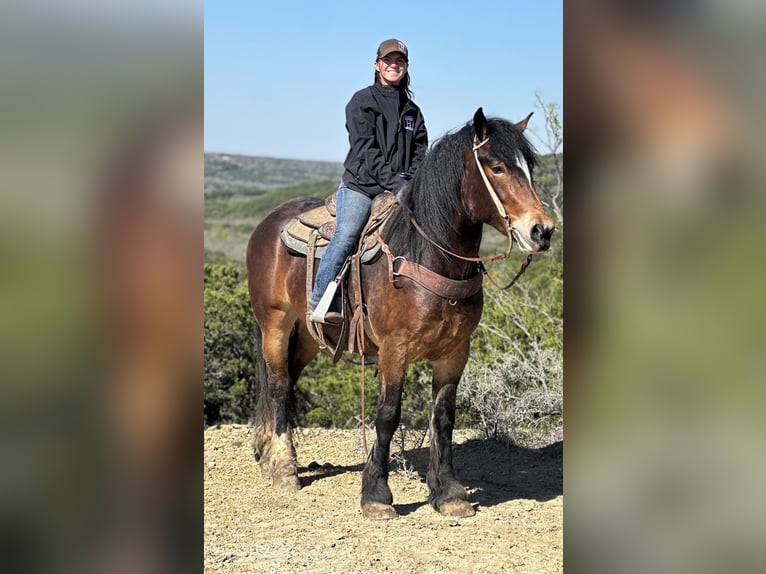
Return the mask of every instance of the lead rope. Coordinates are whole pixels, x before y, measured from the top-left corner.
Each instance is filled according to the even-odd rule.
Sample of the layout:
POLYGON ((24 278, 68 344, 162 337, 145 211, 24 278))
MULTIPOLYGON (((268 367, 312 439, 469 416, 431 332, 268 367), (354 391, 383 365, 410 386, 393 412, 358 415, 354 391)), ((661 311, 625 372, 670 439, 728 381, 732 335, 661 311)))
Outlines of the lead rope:
POLYGON ((361 357, 361 408, 362 442, 365 454, 365 461, 369 453, 366 436, 366 391, 365 368, 364 321, 364 312, 363 295, 361 285, 361 249, 359 254, 354 254, 351 258, 351 271, 348 279, 349 291, 349 302, 353 301, 351 294, 353 292, 353 300, 356 306, 350 320, 349 339, 348 351, 353 353, 355 350, 361 357))
POLYGON ((492 285, 501 290, 506 290, 510 288, 519 278, 526 270, 526 269, 532 260, 532 254, 528 254, 525 260, 521 265, 519 270, 507 286, 501 287, 491 276, 487 270, 482 263, 479 263, 480 269, 484 276, 489 280, 492 285))
POLYGON ((366 410, 365 379, 365 361, 364 354, 362 354, 361 369, 361 412, 362 420, 361 420, 363 432, 362 433, 362 440, 366 461, 369 455, 366 437, 366 410))
POLYGON ((486 257, 466 257, 453 252, 443 247, 432 240, 420 226, 415 219, 411 217, 410 220, 413 225, 420 235, 437 248, 443 252, 448 254, 456 258, 466 261, 478 262, 487 261, 493 261, 507 258, 511 251, 513 242, 513 238, 509 226, 506 226, 509 242, 509 246, 506 252, 486 257))
POLYGON ((359 314, 360 315, 356 326, 356 331, 353 335, 357 340, 357 348, 361 358, 361 412, 362 434, 362 441, 366 460, 369 454, 366 436, 366 390, 365 367, 364 320, 364 310, 362 298, 361 283, 361 261, 357 256, 354 261, 357 272, 356 278, 356 296, 359 314))

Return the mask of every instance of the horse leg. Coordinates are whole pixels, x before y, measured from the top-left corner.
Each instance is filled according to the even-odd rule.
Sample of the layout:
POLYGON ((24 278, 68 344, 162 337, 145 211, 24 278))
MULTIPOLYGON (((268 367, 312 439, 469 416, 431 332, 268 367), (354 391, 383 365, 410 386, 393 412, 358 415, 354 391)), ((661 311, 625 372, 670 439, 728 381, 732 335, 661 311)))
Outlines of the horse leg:
POLYGON ((376 415, 376 440, 369 454, 363 473, 361 499, 361 509, 364 517, 375 520, 395 519, 398 515, 392 505, 393 497, 388 484, 388 465, 391 441, 400 421, 402 388, 406 367, 405 361, 394 361, 387 357, 382 348, 379 354, 379 370, 380 390, 376 415))
POLYGON ((319 346, 310 334, 304 322, 296 322, 294 331, 290 339, 289 362, 289 372, 291 383, 294 385, 305 367, 315 358, 319 351, 319 346))
POLYGON ((292 439, 292 430, 288 415, 290 408, 292 385, 294 381, 290 375, 291 370, 289 353, 291 336, 294 324, 284 312, 271 314, 263 327, 262 355, 266 369, 265 381, 263 381, 256 411, 257 424, 254 436, 254 452, 264 475, 270 477, 275 488, 289 490, 300 490, 300 484, 297 473, 297 459, 292 439))
POLYGON ((459 355, 433 362, 433 402, 430 429, 431 439, 429 468, 427 474, 427 482, 429 489, 429 503, 442 515, 457 517, 466 517, 475 515, 474 507, 468 502, 466 489, 455 477, 452 458, 452 437, 455 419, 455 410, 457 386, 467 361, 468 353, 467 344, 459 355))

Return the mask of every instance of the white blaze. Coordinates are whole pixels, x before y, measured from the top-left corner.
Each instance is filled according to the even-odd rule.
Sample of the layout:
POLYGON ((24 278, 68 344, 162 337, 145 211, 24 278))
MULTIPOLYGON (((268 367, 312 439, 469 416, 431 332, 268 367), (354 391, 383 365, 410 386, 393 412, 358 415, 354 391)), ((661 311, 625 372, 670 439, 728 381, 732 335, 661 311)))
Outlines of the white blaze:
POLYGON ((532 184, 531 177, 528 165, 521 153, 517 153, 516 158, 516 163, 519 168, 523 171, 529 182, 531 186, 532 184))

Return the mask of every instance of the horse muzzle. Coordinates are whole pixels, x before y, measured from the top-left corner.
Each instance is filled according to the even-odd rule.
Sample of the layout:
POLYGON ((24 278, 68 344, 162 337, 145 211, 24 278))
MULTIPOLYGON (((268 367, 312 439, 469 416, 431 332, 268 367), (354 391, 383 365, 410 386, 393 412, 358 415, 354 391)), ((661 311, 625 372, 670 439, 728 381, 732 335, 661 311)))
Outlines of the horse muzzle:
POLYGON ((512 236, 521 250, 526 253, 536 253, 545 251, 549 249, 552 234, 555 230, 555 226, 549 222, 531 222, 527 225, 514 225, 511 229, 512 236))

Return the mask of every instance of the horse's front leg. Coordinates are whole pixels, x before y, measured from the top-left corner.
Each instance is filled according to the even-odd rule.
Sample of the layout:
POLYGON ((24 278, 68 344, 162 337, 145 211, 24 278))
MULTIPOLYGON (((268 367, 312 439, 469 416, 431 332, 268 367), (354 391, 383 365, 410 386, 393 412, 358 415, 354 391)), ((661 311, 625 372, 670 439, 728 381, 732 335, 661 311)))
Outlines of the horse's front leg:
POLYGON ((453 357, 433 362, 433 402, 430 429, 431 439, 429 469, 427 475, 427 482, 429 489, 429 502, 437 511, 446 516, 461 517, 473 516, 476 512, 468 501, 466 489, 455 477, 452 456, 452 437, 455 419, 455 411, 457 387, 467 361, 469 347, 467 343, 463 349, 453 357))
POLYGON ((388 484, 388 465, 391 441, 400 421, 401 409, 402 386, 407 365, 401 357, 391 357, 382 348, 379 353, 379 396, 376 417, 376 440, 370 452, 364 469, 362 481, 361 508, 364 517, 376 520, 396 518, 398 514, 392 505, 393 497, 388 484))

